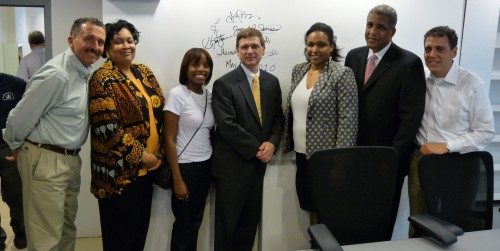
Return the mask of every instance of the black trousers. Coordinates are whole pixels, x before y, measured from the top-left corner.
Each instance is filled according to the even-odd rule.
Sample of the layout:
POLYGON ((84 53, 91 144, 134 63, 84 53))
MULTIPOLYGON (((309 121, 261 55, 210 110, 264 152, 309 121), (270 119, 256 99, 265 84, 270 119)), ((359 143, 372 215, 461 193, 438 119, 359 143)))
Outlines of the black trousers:
POLYGON ((403 154, 400 154, 398 162, 398 168, 396 176, 396 180, 393 203, 391 213, 391 222, 392 226, 394 226, 396 221, 400 202, 400 199, 405 177, 408 175, 409 171, 410 161, 411 155, 413 152, 415 148, 413 148, 407 152, 403 154))
POLYGON ((251 251, 253 247, 258 225, 261 217, 262 207, 263 183, 263 177, 256 172, 254 176, 242 181, 238 180, 231 180, 215 179, 216 196, 215 209, 215 228, 214 251, 251 251))
POLYGON ((121 195, 98 200, 100 216, 103 247, 103 251, 142 251, 145 245, 150 219, 153 187, 151 177, 148 175, 139 177, 126 186, 121 195))
MULTIPOLYGON (((10 209, 10 215, 11 219, 10 224, 16 234, 17 233, 24 232, 23 201, 22 200, 22 185, 16 161, 9 161, 5 159, 5 156, 11 156, 12 151, 7 144, 0 144, 0 167, 1 189, 2 198, 9 207, 10 209)), ((5 231, 0 226, 0 242, 4 242, 6 239, 5 231)))
POLYGON ((172 233, 170 251, 196 251, 197 247, 198 231, 202 223, 206 200, 211 180, 210 173, 210 168, 211 164, 210 159, 202 162, 182 163, 179 164, 180 171, 182 178, 186 185, 189 193, 188 200, 185 202, 178 200, 174 193, 173 195, 172 193, 171 200, 172 211, 175 217, 172 233))

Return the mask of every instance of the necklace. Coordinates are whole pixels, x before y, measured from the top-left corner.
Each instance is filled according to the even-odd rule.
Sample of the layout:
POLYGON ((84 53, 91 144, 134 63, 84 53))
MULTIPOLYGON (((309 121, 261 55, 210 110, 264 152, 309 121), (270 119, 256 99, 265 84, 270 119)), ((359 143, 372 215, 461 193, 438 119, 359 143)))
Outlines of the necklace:
POLYGON ((201 94, 201 95, 194 92, 188 89, 188 90, 190 93, 192 98, 197 105, 202 108, 205 108, 205 105, 200 105, 196 99, 193 94, 195 94, 200 97, 202 97, 200 96, 204 94, 201 94))
POLYGON ((312 71, 310 70, 308 74, 310 75, 314 75, 313 74, 321 72, 321 70, 312 71))

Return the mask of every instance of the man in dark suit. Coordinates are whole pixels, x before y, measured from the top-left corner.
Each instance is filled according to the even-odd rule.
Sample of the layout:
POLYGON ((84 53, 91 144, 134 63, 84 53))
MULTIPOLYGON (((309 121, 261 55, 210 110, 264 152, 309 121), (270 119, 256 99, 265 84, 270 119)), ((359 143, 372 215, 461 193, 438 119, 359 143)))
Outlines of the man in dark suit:
POLYGON ((423 115, 425 103, 425 76, 421 59, 413 53, 399 47, 391 41, 396 31, 397 13, 393 8, 387 5, 378 5, 370 10, 368 14, 365 33, 366 46, 353 49, 347 54, 345 64, 354 71, 358 87, 359 99, 359 115, 357 145, 362 146, 392 146, 398 151, 399 162, 392 214, 392 221, 395 222, 404 178, 408 173, 410 154, 415 147, 414 140, 423 115))
POLYGON ((266 170, 266 166, 275 153, 282 135, 284 120, 280 84, 276 77, 264 71, 259 69, 259 62, 264 54, 265 48, 264 40, 261 32, 251 27, 240 31, 237 36, 236 48, 241 65, 215 81, 213 88, 213 109, 216 125, 216 134, 214 150, 212 173, 214 180, 216 192, 215 213, 215 251, 248 251, 252 249, 262 209, 263 178, 266 170))

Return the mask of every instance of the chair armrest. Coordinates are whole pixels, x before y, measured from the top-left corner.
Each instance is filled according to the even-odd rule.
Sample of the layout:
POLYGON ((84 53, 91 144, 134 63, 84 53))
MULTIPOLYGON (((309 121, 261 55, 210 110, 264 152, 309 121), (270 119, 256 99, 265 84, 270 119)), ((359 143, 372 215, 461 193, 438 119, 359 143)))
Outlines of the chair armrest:
POLYGON ((343 249, 329 230, 324 224, 315 224, 317 225, 312 225, 308 228, 308 232, 313 242, 316 243, 319 248, 320 251, 343 251, 343 249))
POLYGON ((457 240, 457 236, 463 234, 463 230, 459 227, 455 225, 440 219, 433 216, 424 214, 414 215, 409 217, 408 219, 413 226, 417 229, 430 236, 443 244, 447 246, 454 244, 457 240))

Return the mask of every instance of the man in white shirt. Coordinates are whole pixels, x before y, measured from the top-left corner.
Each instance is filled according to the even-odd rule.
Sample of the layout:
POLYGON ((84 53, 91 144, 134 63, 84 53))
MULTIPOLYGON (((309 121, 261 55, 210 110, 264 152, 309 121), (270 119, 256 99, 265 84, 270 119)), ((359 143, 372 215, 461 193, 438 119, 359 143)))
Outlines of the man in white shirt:
POLYGON ((491 141, 495 135, 493 112, 487 91, 481 79, 475 74, 458 66, 457 62, 453 60, 457 54, 457 44, 458 38, 454 30, 446 26, 438 26, 428 31, 424 37, 424 57, 426 65, 430 72, 426 75, 426 95, 424 116, 415 140, 420 147, 413 155, 410 167, 409 178, 410 215, 426 213, 427 209, 418 176, 417 164, 419 157, 423 154, 442 154, 451 152, 466 153, 484 149, 491 141))
POLYGON ((35 30, 29 33, 28 37, 28 41, 31 49, 31 52, 21 59, 21 60, 16 76, 21 78, 28 82, 31 77, 45 64, 45 50, 44 46, 45 40, 43 33, 35 30))

